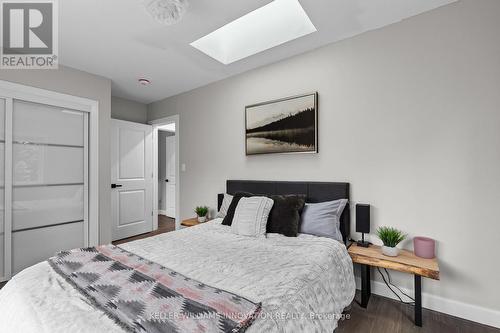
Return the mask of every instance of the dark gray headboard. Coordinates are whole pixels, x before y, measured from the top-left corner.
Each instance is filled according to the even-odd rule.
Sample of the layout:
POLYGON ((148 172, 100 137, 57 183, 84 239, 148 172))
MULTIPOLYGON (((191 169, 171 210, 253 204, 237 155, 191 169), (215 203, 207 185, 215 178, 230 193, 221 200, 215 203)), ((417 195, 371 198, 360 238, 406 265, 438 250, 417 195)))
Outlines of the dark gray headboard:
MULTIPOLYGON (((350 200, 350 192, 349 183, 327 182, 309 182, 275 181, 258 181, 236 180, 227 180, 226 187, 226 192, 233 195, 237 192, 242 191, 263 195, 288 194, 302 194, 306 195, 306 202, 312 203, 329 201, 341 199, 346 199, 350 200)), ((340 220, 340 230, 343 236, 344 242, 346 245, 350 234, 350 209, 348 204, 345 208, 340 220)), ((223 194, 218 194, 218 210, 222 204, 223 194)))

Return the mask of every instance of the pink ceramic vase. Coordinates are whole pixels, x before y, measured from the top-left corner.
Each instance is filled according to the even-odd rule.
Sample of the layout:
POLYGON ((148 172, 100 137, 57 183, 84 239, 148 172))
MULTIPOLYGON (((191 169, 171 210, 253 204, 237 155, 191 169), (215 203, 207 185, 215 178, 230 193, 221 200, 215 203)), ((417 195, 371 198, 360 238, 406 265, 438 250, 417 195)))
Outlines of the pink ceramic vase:
POLYGON ((425 237, 415 237, 413 241, 414 243, 414 251, 416 256, 427 259, 431 259, 435 257, 435 242, 433 239, 425 237))

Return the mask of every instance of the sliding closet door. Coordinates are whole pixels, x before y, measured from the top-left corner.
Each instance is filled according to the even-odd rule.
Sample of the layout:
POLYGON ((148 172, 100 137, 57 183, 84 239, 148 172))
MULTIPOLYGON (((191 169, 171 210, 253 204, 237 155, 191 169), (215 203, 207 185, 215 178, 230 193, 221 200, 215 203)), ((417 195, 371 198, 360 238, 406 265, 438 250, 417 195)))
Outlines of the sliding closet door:
POLYGON ((60 251, 84 246, 87 242, 87 210, 88 200, 87 196, 88 154, 88 113, 14 99, 12 113, 12 273, 14 274, 27 267, 44 260, 60 251))
POLYGON ((0 281, 5 279, 8 274, 6 271, 6 262, 8 261, 10 252, 6 250, 6 247, 9 246, 6 235, 7 235, 5 225, 5 210, 4 206, 5 200, 4 193, 5 195, 5 172, 4 168, 5 164, 5 119, 6 99, 0 99, 0 281))

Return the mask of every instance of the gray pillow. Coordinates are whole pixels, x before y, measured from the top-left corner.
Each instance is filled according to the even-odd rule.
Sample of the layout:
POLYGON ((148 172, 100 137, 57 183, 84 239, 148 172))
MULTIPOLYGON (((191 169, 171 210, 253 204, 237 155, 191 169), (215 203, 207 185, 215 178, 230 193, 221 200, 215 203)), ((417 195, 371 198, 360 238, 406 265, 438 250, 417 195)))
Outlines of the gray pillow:
POLYGON ((341 242, 343 242, 342 235, 340 231, 340 217, 348 201, 347 199, 340 199, 340 200, 318 203, 306 203, 301 216, 300 233, 309 234, 324 237, 332 238, 341 242))
POLYGON ((231 226, 231 229, 233 233, 245 236, 258 237, 264 236, 266 233, 266 226, 269 214, 273 206, 273 201, 271 198, 254 196, 255 197, 241 198, 238 203, 231 226))

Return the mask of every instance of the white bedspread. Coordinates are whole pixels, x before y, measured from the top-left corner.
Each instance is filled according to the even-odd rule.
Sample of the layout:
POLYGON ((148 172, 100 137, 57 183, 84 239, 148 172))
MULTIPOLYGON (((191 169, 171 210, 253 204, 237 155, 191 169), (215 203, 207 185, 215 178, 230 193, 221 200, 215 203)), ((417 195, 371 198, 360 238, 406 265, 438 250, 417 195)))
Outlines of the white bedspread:
MULTIPOLYGON (((275 234, 268 234, 266 238, 252 238, 232 234, 229 227, 220 225, 220 219, 201 225, 121 245, 125 249, 209 285, 229 291, 263 304, 263 315, 246 331, 250 333, 299 332, 332 332, 338 322, 327 314, 339 314, 353 301, 355 286, 351 260, 344 245, 334 240, 307 235, 300 235, 296 238, 290 238, 275 234), (316 319, 321 315, 325 319, 316 319)), ((102 312, 94 309, 83 296, 52 270, 45 261, 19 272, 0 292, 0 332, 36 333, 119 332, 124 331, 102 312)))

